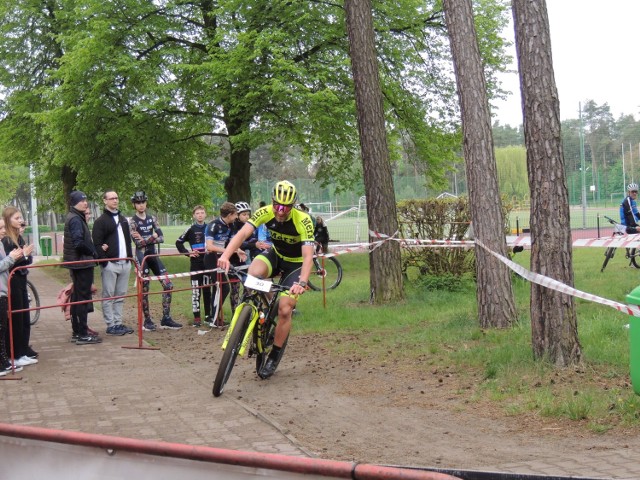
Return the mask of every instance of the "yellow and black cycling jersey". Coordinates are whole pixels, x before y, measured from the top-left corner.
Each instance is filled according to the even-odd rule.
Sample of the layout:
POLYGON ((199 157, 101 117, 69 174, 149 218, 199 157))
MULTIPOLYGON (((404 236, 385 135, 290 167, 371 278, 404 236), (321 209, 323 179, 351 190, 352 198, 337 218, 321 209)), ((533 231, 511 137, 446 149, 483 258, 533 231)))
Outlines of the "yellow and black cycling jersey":
POLYGON ((310 215, 295 208, 291 210, 289 217, 286 221, 281 223, 276 221, 272 206, 268 205, 255 211, 255 212, 247 222, 257 229, 260 225, 265 224, 270 234, 273 247, 278 255, 291 262, 302 262, 302 245, 314 245, 314 228, 310 215))

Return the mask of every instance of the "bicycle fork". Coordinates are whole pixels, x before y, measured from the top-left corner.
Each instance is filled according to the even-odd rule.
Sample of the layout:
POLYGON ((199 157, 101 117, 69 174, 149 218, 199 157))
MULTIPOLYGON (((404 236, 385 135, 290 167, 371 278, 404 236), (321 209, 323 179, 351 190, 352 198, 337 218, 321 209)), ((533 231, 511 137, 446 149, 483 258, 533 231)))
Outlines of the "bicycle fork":
POLYGON ((252 310, 251 320, 247 328, 238 353, 242 357, 251 338, 252 332, 259 317, 258 310, 253 304, 243 302, 236 308, 222 345, 222 350, 226 349, 228 342, 236 324, 238 318, 245 306, 249 306, 252 310))

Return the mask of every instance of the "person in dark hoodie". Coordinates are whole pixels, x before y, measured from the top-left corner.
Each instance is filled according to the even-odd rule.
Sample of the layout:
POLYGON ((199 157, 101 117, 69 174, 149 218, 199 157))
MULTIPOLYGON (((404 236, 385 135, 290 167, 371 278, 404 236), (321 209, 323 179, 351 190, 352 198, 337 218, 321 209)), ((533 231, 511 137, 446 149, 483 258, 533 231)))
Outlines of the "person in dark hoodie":
MULTIPOLYGON (((85 216, 88 207, 87 196, 81 191, 72 191, 70 195, 69 210, 65 220, 64 231, 63 256, 63 262, 83 262, 62 265, 70 270, 73 287, 71 302, 91 301, 91 287, 93 282, 95 262, 88 261, 98 257, 85 216)), ((71 305, 71 320, 73 332, 73 337, 78 345, 93 344, 100 343, 100 337, 89 334, 87 320, 90 303, 82 303, 71 305)))

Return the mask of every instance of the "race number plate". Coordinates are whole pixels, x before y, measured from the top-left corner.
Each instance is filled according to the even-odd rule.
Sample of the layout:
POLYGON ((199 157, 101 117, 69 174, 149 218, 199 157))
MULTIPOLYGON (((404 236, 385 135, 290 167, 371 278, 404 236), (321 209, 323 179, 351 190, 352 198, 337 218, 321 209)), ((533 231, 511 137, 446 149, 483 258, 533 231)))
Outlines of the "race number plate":
POLYGON ((247 274, 247 277, 244 283, 245 286, 252 289, 257 290, 264 292, 268 292, 271 290, 272 282, 268 280, 264 280, 247 274))

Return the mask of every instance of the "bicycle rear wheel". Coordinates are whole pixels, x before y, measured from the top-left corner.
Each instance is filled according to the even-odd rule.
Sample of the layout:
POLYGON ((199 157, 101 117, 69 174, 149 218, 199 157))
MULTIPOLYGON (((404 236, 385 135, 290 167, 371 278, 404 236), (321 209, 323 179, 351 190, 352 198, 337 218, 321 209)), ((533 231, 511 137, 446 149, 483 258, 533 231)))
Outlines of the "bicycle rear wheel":
POLYGON ((324 270, 322 267, 322 263, 320 259, 314 257, 314 269, 312 272, 308 282, 309 287, 313 290, 318 291, 322 290, 322 278, 325 277, 325 285, 327 290, 334 289, 341 283, 343 272, 342 267, 336 257, 325 257, 324 262, 324 270))
POLYGON ((605 259, 602 266, 601 271, 602 272, 603 272, 609 261, 614 256, 616 249, 616 247, 608 247, 605 252, 605 259))
MULTIPOLYGON (((262 352, 258 352, 256 356, 256 373, 258 374, 266 362, 273 345, 275 337, 275 332, 277 324, 276 319, 278 314, 279 298, 274 305, 268 319, 265 323, 263 333, 262 331, 263 338, 261 339, 262 345, 262 352)), ((280 350, 278 358, 276 361, 276 368, 281 360, 287 345, 289 336, 287 337, 280 350)))
MULTIPOLYGON (((27 279, 27 291, 29 302, 28 307, 31 308, 40 307, 40 300, 39 295, 34 285, 27 279)), ((35 325, 39 319, 40 315, 40 310, 35 310, 30 312, 30 324, 35 325)))
POLYGON ((640 253, 639 249, 631 248, 633 249, 629 249, 629 255, 631 262, 631 263, 635 268, 640 269, 640 261, 637 257, 640 253))
POLYGON ((229 378, 239 352, 243 338, 250 322, 253 312, 251 305, 245 305, 240 313, 223 354, 213 385, 213 394, 216 398, 222 394, 225 385, 229 378))

